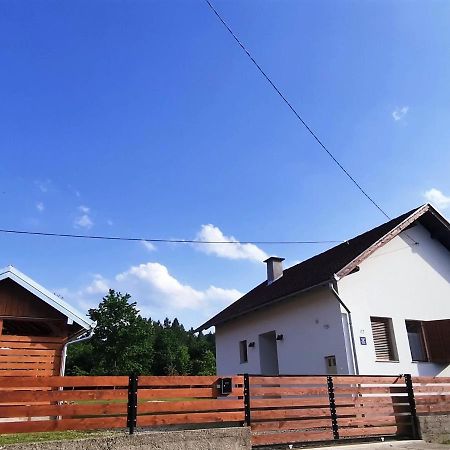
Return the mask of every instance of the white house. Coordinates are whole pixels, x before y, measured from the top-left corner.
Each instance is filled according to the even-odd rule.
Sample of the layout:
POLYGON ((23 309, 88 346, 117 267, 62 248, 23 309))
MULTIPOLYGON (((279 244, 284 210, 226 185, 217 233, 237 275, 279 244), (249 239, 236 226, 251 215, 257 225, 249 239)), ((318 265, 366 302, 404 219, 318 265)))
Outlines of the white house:
POLYGON ((426 204, 354 238, 283 271, 282 258, 272 257, 266 260, 268 279, 201 326, 198 331, 215 325, 217 370, 219 374, 240 373, 287 374, 384 374, 443 375, 450 361, 450 223, 430 205, 426 204))

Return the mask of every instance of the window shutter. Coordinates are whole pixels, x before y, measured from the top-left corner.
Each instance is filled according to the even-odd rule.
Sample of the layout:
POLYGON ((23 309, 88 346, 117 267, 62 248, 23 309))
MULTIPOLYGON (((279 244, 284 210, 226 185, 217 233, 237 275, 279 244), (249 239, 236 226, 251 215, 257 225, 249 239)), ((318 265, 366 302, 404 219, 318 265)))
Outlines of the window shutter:
POLYGON ((423 322, 423 326, 427 351, 428 349, 429 361, 437 363, 450 363, 450 319, 445 320, 440 320, 423 322))
POLYGON ((385 318, 377 318, 371 317, 371 323, 376 356, 377 360, 381 360, 390 361, 395 359, 394 357, 390 333, 389 320, 385 318))

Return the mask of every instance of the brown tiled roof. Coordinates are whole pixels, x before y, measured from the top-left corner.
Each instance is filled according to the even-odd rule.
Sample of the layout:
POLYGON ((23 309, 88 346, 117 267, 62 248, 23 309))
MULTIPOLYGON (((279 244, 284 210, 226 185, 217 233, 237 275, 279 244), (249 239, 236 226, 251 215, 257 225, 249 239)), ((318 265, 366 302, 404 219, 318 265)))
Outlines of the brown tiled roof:
POLYGON ((332 280, 333 276, 367 250, 382 238, 423 207, 419 207, 408 212, 354 238, 302 262, 284 271, 282 277, 268 285, 266 280, 202 325, 197 330, 203 330, 237 317, 293 294, 314 287, 332 280))

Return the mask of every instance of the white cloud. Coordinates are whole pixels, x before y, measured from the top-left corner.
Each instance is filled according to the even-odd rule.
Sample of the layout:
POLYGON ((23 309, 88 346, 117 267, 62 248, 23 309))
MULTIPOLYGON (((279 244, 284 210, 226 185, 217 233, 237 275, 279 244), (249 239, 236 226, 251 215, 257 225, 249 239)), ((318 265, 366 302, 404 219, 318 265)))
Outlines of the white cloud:
POLYGON ((80 228, 91 229, 94 224, 93 220, 89 214, 90 212, 90 208, 84 205, 81 205, 77 208, 81 215, 77 216, 74 221, 74 227, 76 228, 80 228))
POLYGON ((269 257, 262 249, 253 244, 241 244, 237 239, 232 236, 227 236, 217 227, 211 224, 202 225, 201 229, 196 236, 196 240, 217 242, 213 244, 194 244, 197 250, 201 251, 207 254, 212 254, 222 258, 233 259, 244 259, 261 262, 269 257), (236 244, 222 244, 219 242, 224 242, 229 241, 236 242, 236 244))
POLYGON ((432 204, 441 209, 445 209, 449 207, 450 205, 450 197, 445 195, 443 192, 438 189, 434 188, 431 188, 431 189, 425 192, 424 195, 428 202, 432 203, 432 204))
POLYGON ((156 250, 156 246, 151 242, 147 241, 141 241, 142 245, 149 251, 154 251, 156 250))
POLYGON ((83 214, 75 219, 74 224, 75 228, 80 228, 91 229, 94 224, 92 220, 89 215, 85 214, 83 214))
POLYGON ((90 284, 85 288, 86 293, 91 294, 100 294, 105 295, 108 291, 109 289, 108 282, 103 276, 99 274, 94 274, 94 278, 90 284))
POLYGON ((125 293, 131 294, 132 300, 137 302, 137 306, 144 316, 159 319, 166 317, 179 317, 181 321, 189 326, 197 326, 217 312, 242 296, 242 293, 235 289, 227 289, 211 285, 202 290, 183 283, 176 279, 169 271, 167 267, 157 262, 149 262, 133 266, 109 279, 99 274, 94 275, 92 281, 86 286, 74 292, 64 289, 57 290, 70 302, 78 304, 86 312, 89 308, 97 306, 103 296, 107 293, 109 288, 125 293))
POLYGON ((42 202, 38 202, 37 204, 36 202, 36 207, 39 212, 43 212, 45 209, 44 203, 42 202))
POLYGON ((395 121, 398 121, 404 118, 404 116, 408 113, 409 109, 409 107, 408 106, 404 106, 402 107, 398 107, 392 112, 392 116, 395 121))
POLYGON ((90 212, 90 208, 86 206, 82 205, 81 204, 78 208, 79 211, 85 214, 89 213, 90 212))
POLYGON ((50 179, 45 179, 47 180, 36 180, 35 183, 38 188, 42 193, 46 193, 48 192, 50 188, 52 183, 50 179))

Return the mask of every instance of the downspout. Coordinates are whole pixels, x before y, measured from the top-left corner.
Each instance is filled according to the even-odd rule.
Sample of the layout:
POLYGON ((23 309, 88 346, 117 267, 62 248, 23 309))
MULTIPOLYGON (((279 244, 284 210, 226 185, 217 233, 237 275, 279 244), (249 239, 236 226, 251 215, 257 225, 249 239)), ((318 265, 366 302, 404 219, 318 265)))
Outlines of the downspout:
POLYGON ((334 287, 334 284, 337 279, 334 275, 334 280, 329 283, 329 287, 334 295, 337 299, 342 307, 344 308, 347 313, 349 326, 350 336, 352 351, 352 357, 354 365, 355 375, 359 375, 359 370, 356 352, 356 348, 353 329, 352 319, 351 312, 345 304, 334 287))
POLYGON ((73 344, 79 343, 90 339, 92 338, 94 331, 94 327, 92 327, 89 331, 89 335, 83 336, 83 335, 86 331, 84 330, 73 337, 73 338, 66 342, 63 348, 62 352, 61 361, 60 376, 64 376, 65 369, 66 363, 67 349, 68 345, 73 344))

